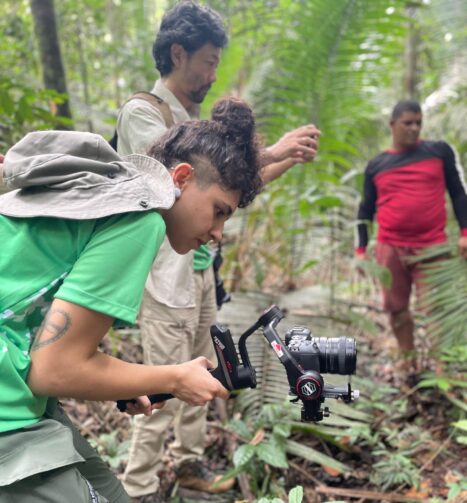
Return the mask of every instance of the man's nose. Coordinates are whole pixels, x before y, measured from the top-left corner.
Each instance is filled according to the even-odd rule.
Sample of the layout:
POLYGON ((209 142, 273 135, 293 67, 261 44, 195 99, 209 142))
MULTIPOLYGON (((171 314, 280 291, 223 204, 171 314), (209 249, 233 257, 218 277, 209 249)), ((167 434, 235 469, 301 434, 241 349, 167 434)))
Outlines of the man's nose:
POLYGON ((212 240, 215 242, 219 242, 222 240, 224 224, 220 224, 212 229, 210 233, 211 239, 212 240))
POLYGON ((209 83, 212 84, 217 80, 217 70, 213 70, 209 78, 209 83))

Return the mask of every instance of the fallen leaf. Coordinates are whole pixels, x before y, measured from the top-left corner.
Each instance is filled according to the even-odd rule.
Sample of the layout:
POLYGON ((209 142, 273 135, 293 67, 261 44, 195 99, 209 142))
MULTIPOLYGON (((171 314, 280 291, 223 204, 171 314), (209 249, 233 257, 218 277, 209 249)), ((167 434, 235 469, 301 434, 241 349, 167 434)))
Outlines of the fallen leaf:
POLYGON ((264 429, 261 429, 257 430, 253 438, 250 440, 249 444, 253 445, 257 445, 261 443, 264 439, 265 435, 265 433, 264 429))
POLYGON ((414 487, 408 490, 405 494, 406 497, 411 498, 429 498, 430 494, 430 490, 429 492, 430 487, 429 483, 427 481, 423 481, 420 485, 420 487, 418 490, 414 487))
POLYGON ((450 484, 459 482, 461 479, 462 478, 460 474, 454 471, 450 470, 448 470, 444 477, 446 484, 450 484))
POLYGON ((340 475, 341 473, 340 471, 334 468, 324 465, 323 464, 323 468, 325 472, 329 475, 333 477, 336 477, 340 475))

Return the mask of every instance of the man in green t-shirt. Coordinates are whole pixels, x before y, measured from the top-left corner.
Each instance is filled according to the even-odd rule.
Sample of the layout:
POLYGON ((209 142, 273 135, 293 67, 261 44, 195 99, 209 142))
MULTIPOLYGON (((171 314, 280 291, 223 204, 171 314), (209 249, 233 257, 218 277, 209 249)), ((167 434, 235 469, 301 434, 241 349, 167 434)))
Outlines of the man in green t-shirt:
POLYGON ((168 393, 191 405, 201 405, 216 397, 226 398, 229 392, 207 371, 215 364, 204 357, 178 364, 157 366, 128 363, 98 351, 98 345, 116 319, 133 324, 136 318, 147 274, 165 234, 176 251, 183 254, 210 240, 220 241, 225 222, 236 209, 250 203, 261 186, 251 110, 244 102, 224 100, 233 113, 240 111, 249 125, 247 133, 227 117, 218 121, 201 121, 178 125, 153 144, 148 156, 134 155, 122 159, 99 135, 70 132, 41 132, 29 134, 6 154, 3 173, 7 185, 14 190, 0 197, 0 278, 0 501, 28 503, 97 502, 129 503, 129 499, 120 483, 71 424, 55 398, 63 396, 91 400, 112 400, 135 397, 135 403, 128 406, 128 413, 150 415, 157 405, 151 405, 147 394, 168 393))

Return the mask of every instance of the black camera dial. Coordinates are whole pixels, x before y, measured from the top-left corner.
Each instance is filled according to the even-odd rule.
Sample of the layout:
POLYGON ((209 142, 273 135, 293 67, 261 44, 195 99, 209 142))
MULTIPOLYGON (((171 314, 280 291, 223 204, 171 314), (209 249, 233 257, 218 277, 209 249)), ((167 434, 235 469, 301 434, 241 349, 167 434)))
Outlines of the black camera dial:
POLYGON ((308 371, 299 377, 296 383, 296 393, 299 398, 303 400, 316 400, 321 396, 323 388, 324 383, 323 379, 319 373, 314 371, 308 371))

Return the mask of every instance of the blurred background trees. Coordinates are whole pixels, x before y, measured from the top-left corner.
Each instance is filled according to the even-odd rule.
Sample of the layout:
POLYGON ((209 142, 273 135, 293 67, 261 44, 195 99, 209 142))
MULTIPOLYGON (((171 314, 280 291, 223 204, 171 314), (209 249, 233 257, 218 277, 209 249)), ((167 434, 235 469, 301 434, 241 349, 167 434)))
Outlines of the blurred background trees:
MULTIPOLYGON (((425 135, 448 140, 456 147, 464 164, 467 159, 467 135, 463 119, 467 110, 467 7, 464 0, 233 0, 205 0, 224 15, 232 39, 222 59, 218 79, 202 107, 202 115, 207 117, 215 99, 226 94, 240 95, 253 104, 265 143, 274 143, 286 130, 313 121, 322 131, 319 156, 312 165, 297 166, 269 187, 252 208, 239 214, 226 232, 232 236, 224 268, 229 288, 293 288, 307 270, 320 263, 331 286, 331 298, 352 253, 355 210, 361 188, 363 168, 368 160, 389 143, 388 114, 395 101, 409 96, 421 101, 425 111, 425 135)), ((162 14, 175 0, 46 0, 5 0, 0 7, 0 151, 4 151, 29 130, 49 128, 72 128, 97 132, 109 138, 113 131, 118 108, 135 90, 150 90, 157 75, 152 58, 152 43, 162 14)))
MULTIPOLYGON (((237 94, 252 102, 265 143, 275 142, 286 130, 313 121, 322 131, 319 156, 312 165, 297 166, 269 187, 249 210, 238 214, 228 229, 231 244, 226 248, 225 272, 229 288, 287 289, 296 285, 309 271, 331 285, 331 302, 339 283, 347 274, 353 246, 354 217, 366 162, 389 142, 388 113, 396 101, 407 96, 421 100, 425 113, 425 135, 448 140, 456 147, 464 164, 467 159, 467 134, 464 124, 467 89, 467 6, 463 0, 237 0, 205 0, 224 15, 232 39, 222 59, 217 82, 202 107, 202 116, 207 116, 214 101, 222 95, 237 94)), ((4 151, 29 130, 49 128, 72 128, 97 132, 109 138, 113 131, 118 108, 134 91, 150 89, 157 75, 151 55, 152 44, 161 16, 174 0, 46 0, 3 0, 0 11, 0 151, 4 151)))

